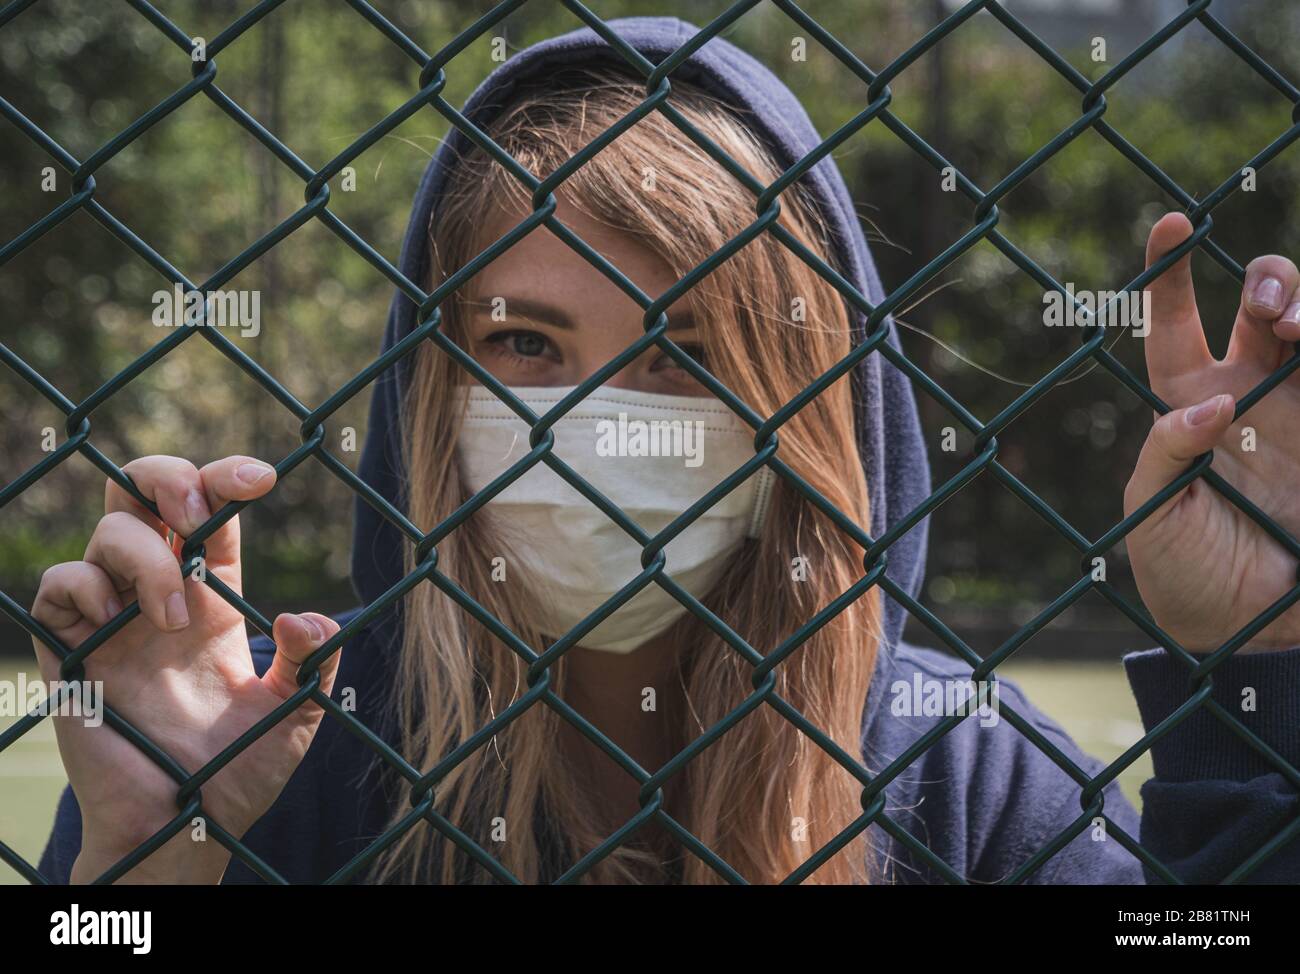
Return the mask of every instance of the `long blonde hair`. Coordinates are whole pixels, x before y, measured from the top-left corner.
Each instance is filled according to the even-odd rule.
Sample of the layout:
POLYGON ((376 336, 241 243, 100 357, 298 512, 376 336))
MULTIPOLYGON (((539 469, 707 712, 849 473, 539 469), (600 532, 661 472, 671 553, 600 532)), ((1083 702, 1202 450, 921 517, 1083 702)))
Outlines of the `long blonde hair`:
MULTIPOLYGON (((749 882, 781 882, 861 814, 859 783, 773 707, 761 705, 691 761, 664 788, 669 813, 749 882)), ((769 234, 761 234, 689 292, 709 370, 757 412, 769 416, 850 350, 849 311, 834 290, 769 234)), ((436 808, 525 883, 552 881, 616 829, 557 744, 562 716, 539 702, 444 777, 435 788, 436 808), (507 841, 493 841, 493 823, 510 822, 507 841)), ((753 220, 755 198, 658 112, 652 112, 576 172, 558 192, 588 215, 634 236, 682 275, 753 220), (654 192, 641 186, 648 160, 655 168, 654 192)), ((525 663, 432 584, 414 587, 404 606, 400 679, 395 689, 404 757, 422 770, 431 768, 525 692, 525 663)), ((761 538, 748 542, 727 577, 703 602, 765 655, 861 577, 863 550, 784 480, 778 480, 761 538)), ((860 759, 863 710, 880 637, 879 600, 874 588, 805 642, 775 669, 776 692, 856 759, 860 759)), ((516 97, 486 129, 495 141, 541 179, 642 101, 644 87, 616 69, 580 69, 516 97)), ((429 531, 467 498, 452 458, 459 427, 458 401, 451 393, 466 375, 447 355, 427 342, 416 355, 403 416, 408 515, 421 530, 429 531)), ((869 525, 867 485, 855 443, 851 386, 847 377, 821 393, 780 429, 779 456, 857 524, 869 525)), ((753 692, 752 666, 689 613, 671 632, 683 702, 673 754, 704 733, 753 692)), ((489 204, 528 209, 530 192, 477 148, 459 162, 430 222, 436 284, 491 242, 479 238, 489 204)), ((388 848, 377 864, 378 881, 457 883, 492 881, 491 874, 423 821, 388 848)), ((439 544, 439 567, 537 651, 545 648, 491 581, 487 551, 499 550, 482 518, 472 518, 439 544)), ((722 103, 690 86, 674 82, 672 106, 766 185, 780 169, 742 121, 722 103)), ((583 882, 723 882, 714 869, 686 850, 672 873, 666 853, 633 837, 586 872, 583 882)), ((782 223, 808 248, 834 264, 833 250, 813 204, 797 186, 783 195, 782 223)), ((843 884, 868 882, 868 844, 861 834, 815 871, 807 882, 843 884)), ((460 343, 472 281, 443 304, 446 332, 460 343)), ((552 666, 553 689, 564 699, 567 659, 552 666)))

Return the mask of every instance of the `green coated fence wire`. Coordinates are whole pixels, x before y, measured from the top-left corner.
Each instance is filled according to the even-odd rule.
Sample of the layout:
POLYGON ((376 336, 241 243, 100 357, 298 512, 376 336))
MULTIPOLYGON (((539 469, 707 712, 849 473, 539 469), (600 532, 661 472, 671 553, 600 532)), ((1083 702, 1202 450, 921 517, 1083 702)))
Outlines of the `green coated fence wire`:
MULTIPOLYGON (((175 287, 213 292, 312 219, 322 223, 419 306, 417 329, 314 408, 307 407, 216 328, 177 328, 79 403, 73 401, 20 357, 0 344, 0 361, 65 415, 66 441, 0 491, 1 508, 74 454, 80 454, 156 514, 125 472, 91 442, 93 412, 183 342, 201 334, 300 421, 301 445, 274 465, 281 480, 310 458, 371 504, 415 545, 416 567, 313 653, 299 669, 299 690, 200 769, 190 774, 109 706, 104 719, 176 781, 176 815, 167 825, 95 881, 113 883, 202 814, 210 835, 270 884, 287 880, 204 812, 201 786, 261 735, 309 699, 345 725, 409 783, 411 811, 326 881, 347 882, 406 831, 425 821, 501 882, 519 880, 434 807, 434 785, 528 709, 541 703, 561 711, 625 769, 637 765, 553 692, 550 666, 600 621, 650 583, 664 586, 751 664, 753 691, 741 704, 653 775, 639 774, 641 811, 557 879, 573 883, 647 821, 654 819, 728 881, 744 883, 742 876, 664 811, 662 786, 702 750, 759 706, 772 706, 860 782, 862 814, 784 881, 798 884, 871 824, 881 828, 952 884, 966 881, 886 814, 885 790, 917 757, 975 709, 959 708, 873 776, 777 693, 775 670, 814 633, 874 586, 890 596, 973 669, 970 679, 986 693, 1000 663, 1092 589, 1187 667, 1189 699, 1101 772, 1091 777, 1009 706, 1001 713, 1081 787, 1079 816, 1004 881, 1020 883, 1096 820, 1163 882, 1178 883, 1177 877, 1105 814, 1103 790, 1157 740, 1203 707, 1264 757, 1297 790, 1300 773, 1211 698, 1214 670, 1300 597, 1300 583, 1210 655, 1195 658, 1090 567, 1167 499, 1197 477, 1230 500, 1298 560, 1300 544, 1211 469, 1212 453, 1201 456, 1174 482, 1094 541, 1082 535, 998 461, 998 434, 1077 368, 1101 366, 1158 413, 1170 407, 1107 350, 1104 323, 1082 328, 1080 346, 986 423, 977 419, 887 340, 889 318, 974 245, 986 239, 1043 289, 1074 297, 1000 232, 998 202, 1081 134, 1094 130, 1181 207, 1195 227, 1190 237, 1115 294, 1138 291, 1195 247, 1242 282, 1245 270, 1211 238, 1213 211, 1239 187, 1244 169, 1259 170, 1300 137, 1300 92, 1210 13, 1211 0, 1195 0, 1094 83, 997 2, 974 0, 952 13, 880 72, 873 71, 792 0, 740 0, 657 65, 636 52, 579 0, 558 0, 645 77, 643 104, 542 181, 533 176, 443 98, 448 63, 527 0, 502 1, 432 56, 364 0, 345 2, 420 67, 418 91, 321 168, 312 169, 217 85, 219 54, 285 1, 263 0, 222 30, 195 60, 191 37, 146 0, 123 0, 175 45, 194 77, 83 159, 76 158, 1 96, 0 114, 71 175, 71 196, 0 249, 3 265, 79 210, 93 217, 175 287), (452 292, 534 226, 544 225, 631 295, 642 292, 554 218, 557 188, 617 135, 654 110, 661 113, 755 195, 755 220, 656 300, 643 296, 645 334, 541 417, 534 414, 442 332, 440 306, 452 292), (320 691, 319 666, 359 630, 425 580, 440 588, 528 663, 528 691, 429 770, 411 766, 369 728, 320 691), (325 448, 326 424, 336 411, 425 340, 443 350, 532 424, 529 454, 447 520, 424 534, 325 448), (539 656, 438 569, 438 543, 497 492, 537 463, 546 463, 643 545, 642 572, 604 605, 539 656), (551 427, 567 410, 652 345, 665 351, 754 428, 754 457, 655 536, 650 536, 551 453, 551 427), (95 173, 193 97, 208 99, 304 182, 303 206, 200 284, 190 280, 99 202, 95 173), (764 657, 663 573, 665 545, 729 490, 764 464, 790 483, 865 550, 862 578, 764 657), (532 194, 533 211, 519 227, 428 294, 330 211, 330 182, 361 154, 427 105, 512 173, 532 194), (753 237, 773 234, 867 317, 866 337, 837 364, 770 417, 758 416, 666 337, 666 309, 753 237), (871 354, 880 354, 950 412, 974 438, 969 462, 899 523, 874 539, 781 461, 777 432, 803 406, 871 354), (676 113, 669 100, 672 73, 700 47, 762 1, 775 6, 864 83, 863 109, 767 187, 676 113), (873 122, 888 129, 938 171, 948 170, 973 206, 971 228, 876 305, 800 244, 777 222, 780 194, 844 141, 873 122), (986 658, 884 574, 889 547, 899 538, 980 474, 1001 482, 1080 552, 1080 576, 1068 589, 986 658), (890 112, 892 80, 982 10, 991 14, 1081 94, 1080 116, 986 192, 890 112), (1289 127, 1198 201, 1106 122, 1107 93, 1140 62, 1196 20, 1294 106, 1289 127)), ((87 658, 141 612, 135 602, 73 651, 2 591, 0 609, 61 657, 61 679, 79 681, 87 658)), ((249 502, 231 502, 217 512, 182 546, 182 570, 189 575, 202 561, 205 541, 249 502)), ((1240 882, 1300 830, 1297 819, 1248 856, 1225 880, 1240 882)), ((203 580, 267 636, 272 622, 209 572, 203 580)), ((1239 416, 1300 367, 1295 354, 1237 403, 1239 416)), ((46 882, 34 867, 0 840, 0 858, 33 884, 46 882)), ((0 735, 0 753, 46 718, 30 712, 0 735)), ((40 0, 14 0, 0 10, 1 30, 40 0)))

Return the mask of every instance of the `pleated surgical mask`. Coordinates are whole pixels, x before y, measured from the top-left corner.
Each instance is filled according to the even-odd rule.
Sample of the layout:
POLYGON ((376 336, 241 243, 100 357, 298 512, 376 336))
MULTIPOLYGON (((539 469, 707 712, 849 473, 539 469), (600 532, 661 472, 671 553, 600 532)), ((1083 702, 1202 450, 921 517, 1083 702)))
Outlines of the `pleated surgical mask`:
MULTIPOLYGON (((754 431, 716 398, 663 395, 601 386, 552 426, 555 454, 620 509, 648 535, 655 535, 754 456, 754 431)), ((599 607, 642 571, 640 546, 625 531, 547 465, 539 462, 488 502, 474 517, 488 517, 494 537, 502 539, 506 551, 483 553, 485 558, 503 558, 498 585, 521 581, 518 611, 543 634, 558 639, 599 607)), ((700 516, 665 546, 666 572, 693 597, 702 598, 716 584, 747 537, 758 537, 773 482, 771 470, 759 469, 700 516)), ((474 493, 484 488, 529 452, 529 426, 486 388, 473 385, 456 453, 463 482, 474 493)), ((688 610, 653 581, 578 642, 585 648, 625 653, 664 632, 688 610)), ((512 388, 511 392, 541 416, 568 394, 574 387, 512 388)))

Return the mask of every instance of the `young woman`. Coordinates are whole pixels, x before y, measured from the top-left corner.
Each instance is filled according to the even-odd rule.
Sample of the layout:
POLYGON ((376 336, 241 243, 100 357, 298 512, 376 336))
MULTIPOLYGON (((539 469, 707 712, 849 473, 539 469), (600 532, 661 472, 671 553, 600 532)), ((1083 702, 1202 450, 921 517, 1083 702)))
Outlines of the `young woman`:
MULTIPOLYGON (((830 844, 839 851, 802 880, 831 884, 1021 879, 1046 883, 1140 883, 1151 877, 1124 844, 1135 837, 1181 880, 1222 880, 1300 812, 1287 779, 1204 709, 1155 742, 1142 822, 1112 783, 1101 812, 1085 816, 1078 780, 1102 769, 1006 681, 998 685, 999 720, 968 716, 915 755, 905 753, 945 718, 898 703, 915 686, 961 682, 971 670, 948 655, 902 644, 903 606, 862 584, 864 548, 788 477, 792 472, 874 539, 905 521, 931 489, 909 382, 873 353, 782 424, 773 463, 754 468, 754 428, 700 384, 689 362, 699 362, 757 416, 767 418, 843 359, 863 336, 864 314, 772 233, 761 232, 666 308, 671 349, 648 344, 551 426, 553 456, 503 489, 495 480, 530 454, 530 427, 477 379, 495 378, 538 416, 645 336, 645 307, 753 222, 756 198, 659 112, 649 112, 556 190, 555 226, 529 224, 531 192, 458 133, 436 155, 418 192, 400 268, 430 290, 464 269, 495 240, 515 241, 447 297, 442 326, 465 361, 425 340, 376 382, 361 476, 425 533, 486 487, 491 499, 436 544, 440 585, 420 580, 373 618, 284 615, 250 648, 243 619, 206 585, 182 577, 165 528, 187 537, 227 501, 263 498, 277 481, 271 466, 244 456, 195 467, 184 459, 148 456, 125 467, 165 525, 109 482, 105 513, 82 560, 48 570, 32 612, 72 646, 138 599, 142 613, 87 660, 114 705, 186 769, 196 770, 296 690, 297 665, 347 624, 347 639, 321 670, 322 686, 409 762, 405 778, 375 760, 371 744, 304 704, 202 786, 204 812, 289 881, 522 882, 781 882, 830 844), (642 545, 552 467, 583 478, 651 537, 724 480, 731 492, 667 544, 665 575, 593 627, 565 634, 643 573, 642 545), (412 820, 412 779, 438 766, 430 815, 412 820), (889 781, 865 831, 861 766, 889 781), (502 624, 489 629, 449 595, 449 578, 502 624), (794 632, 832 604, 842 609, 800 645, 787 644, 794 632), (544 687, 529 675, 531 661, 559 641, 544 687), (625 280, 569 247, 568 232, 590 244, 625 280), (643 793, 644 782, 689 747, 692 759, 643 793), (504 713, 514 718, 449 762, 445 759, 504 713), (797 722, 827 734, 839 753, 816 746, 797 722), (1055 853, 1026 877, 1018 871, 1045 847, 1055 853), (747 700, 745 715, 717 736, 718 723, 747 700), (1068 755, 1059 765, 1035 745, 1045 739, 1068 755), (728 626, 754 648, 748 655, 722 635, 728 626), (765 683, 754 667, 781 651, 765 683), (620 829, 621 846, 591 854, 620 829), (635 762, 616 762, 602 736, 635 762)), ((1213 447, 1216 470, 1295 534, 1300 515, 1294 481, 1300 447, 1288 428, 1300 386, 1290 378, 1248 411, 1260 449, 1236 450, 1235 402, 1273 369, 1300 334, 1297 267, 1280 256, 1252 261, 1227 359, 1207 353, 1186 256, 1152 284, 1155 318, 1145 349, 1155 390, 1177 408, 1155 422, 1122 501, 1130 513, 1213 447)), ((1194 481, 1126 539, 1142 596, 1157 622, 1191 652, 1211 652, 1292 587, 1296 562, 1216 492, 1194 481)), ((645 89, 591 31, 578 31, 519 53, 483 84, 465 113, 540 179, 641 104, 645 89)), ((53 880, 95 879, 176 815, 175 783, 115 732, 57 722, 70 783, 40 869, 53 880)), ((727 43, 714 39, 673 72, 671 106, 765 186, 819 142, 798 101, 767 70, 727 43)), ((1294 766, 1300 751, 1300 615, 1288 611, 1214 672, 1213 698, 1294 766), (1256 709, 1240 706, 1244 687, 1256 691, 1256 709)), ((843 181, 829 158, 781 195, 780 224, 791 239, 877 303, 882 291, 843 181)), ((366 606, 419 568, 409 530, 359 502, 352 576, 366 606)), ((124 881, 249 882, 259 876, 211 837, 199 843, 187 827, 124 877, 124 881)), ((1188 699, 1188 668, 1160 648, 1127 658, 1128 674, 1149 730, 1188 699)), ((678 20, 635 19, 612 25, 644 57, 658 62, 696 33, 678 20)), ((912 595, 922 583, 924 522, 888 547, 888 579, 912 595)), ((239 590, 239 525, 233 519, 206 543, 207 570, 239 590)), ((1187 219, 1171 213, 1151 230, 1148 265, 1191 233, 1187 219)), ((1300 879, 1300 848, 1292 842, 1251 875, 1256 880, 1300 879)), ((392 305, 384 349, 412 333, 417 308, 399 293, 392 305)), ((36 646, 47 678, 58 671, 54 653, 36 646)))

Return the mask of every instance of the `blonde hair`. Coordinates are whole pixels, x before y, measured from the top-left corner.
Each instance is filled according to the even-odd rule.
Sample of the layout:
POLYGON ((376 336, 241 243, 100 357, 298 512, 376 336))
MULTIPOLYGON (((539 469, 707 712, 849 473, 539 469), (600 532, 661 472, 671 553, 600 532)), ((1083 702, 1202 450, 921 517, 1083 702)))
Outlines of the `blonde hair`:
MULTIPOLYGON (((663 787, 668 812, 749 882, 782 881, 861 815, 859 783, 773 707, 762 704, 694 758, 663 787)), ((769 234, 761 234, 688 293, 709 370, 759 414, 771 415, 850 350, 849 310, 832 288, 769 234), (803 316, 791 314, 796 298, 803 300, 803 316)), ((539 702, 436 783, 436 809, 525 883, 552 881, 624 823, 603 820, 600 805, 557 744, 562 716, 539 702), (491 842, 492 821, 511 822, 507 842, 491 842)), ((653 111, 581 167, 557 192, 589 216, 634 236, 682 275, 753 220, 754 197, 663 116, 653 111), (652 193, 641 186, 645 160, 653 160, 657 185, 652 193)), ((407 597, 397 699, 404 757, 423 770, 432 767, 524 693, 526 663, 433 585, 421 584, 407 597)), ((761 538, 748 542, 726 579, 702 602, 766 656, 861 577, 863 550, 780 477, 761 538), (795 580, 791 565, 808 558, 807 580, 795 580)), ((808 638, 774 670, 776 692, 855 759, 860 759, 863 710, 880 637, 878 594, 873 589, 808 638)), ((495 141, 541 179, 643 101, 644 87, 618 70, 582 69, 517 96, 486 129, 495 141)), ((468 498, 451 459, 459 429, 458 401, 450 393, 466 376, 450 357, 427 342, 416 355, 403 418, 409 517, 427 532, 468 498)), ((867 485, 855 443, 851 383, 846 377, 828 388, 781 427, 779 456, 857 524, 869 525, 867 485)), ((691 614, 670 631, 684 703, 672 747, 677 754, 754 692, 751 665, 691 614)), ((459 162, 431 221, 434 284, 462 266, 490 241, 479 239, 488 204, 527 213, 530 192, 477 148, 459 162)), ((439 544, 439 567, 533 648, 545 648, 490 579, 488 551, 501 550, 482 518, 472 518, 439 544)), ((379 881, 459 883, 493 881, 490 873, 423 821, 388 848, 376 865, 379 881)), ((672 105, 764 185, 781 170, 743 122, 720 101, 675 81, 672 105)), ((583 882, 724 882, 711 866, 683 848, 679 872, 672 874, 666 850, 637 842, 644 829, 588 870, 583 882)), ((808 248, 834 264, 833 250, 812 201, 797 186, 783 195, 782 223, 808 248)), ((865 835, 858 835, 805 881, 842 884, 867 882, 870 860, 865 835)), ((446 332, 460 343, 472 281, 443 304, 446 332)), ((561 657, 551 670, 554 691, 564 699, 567 659, 561 657)))

